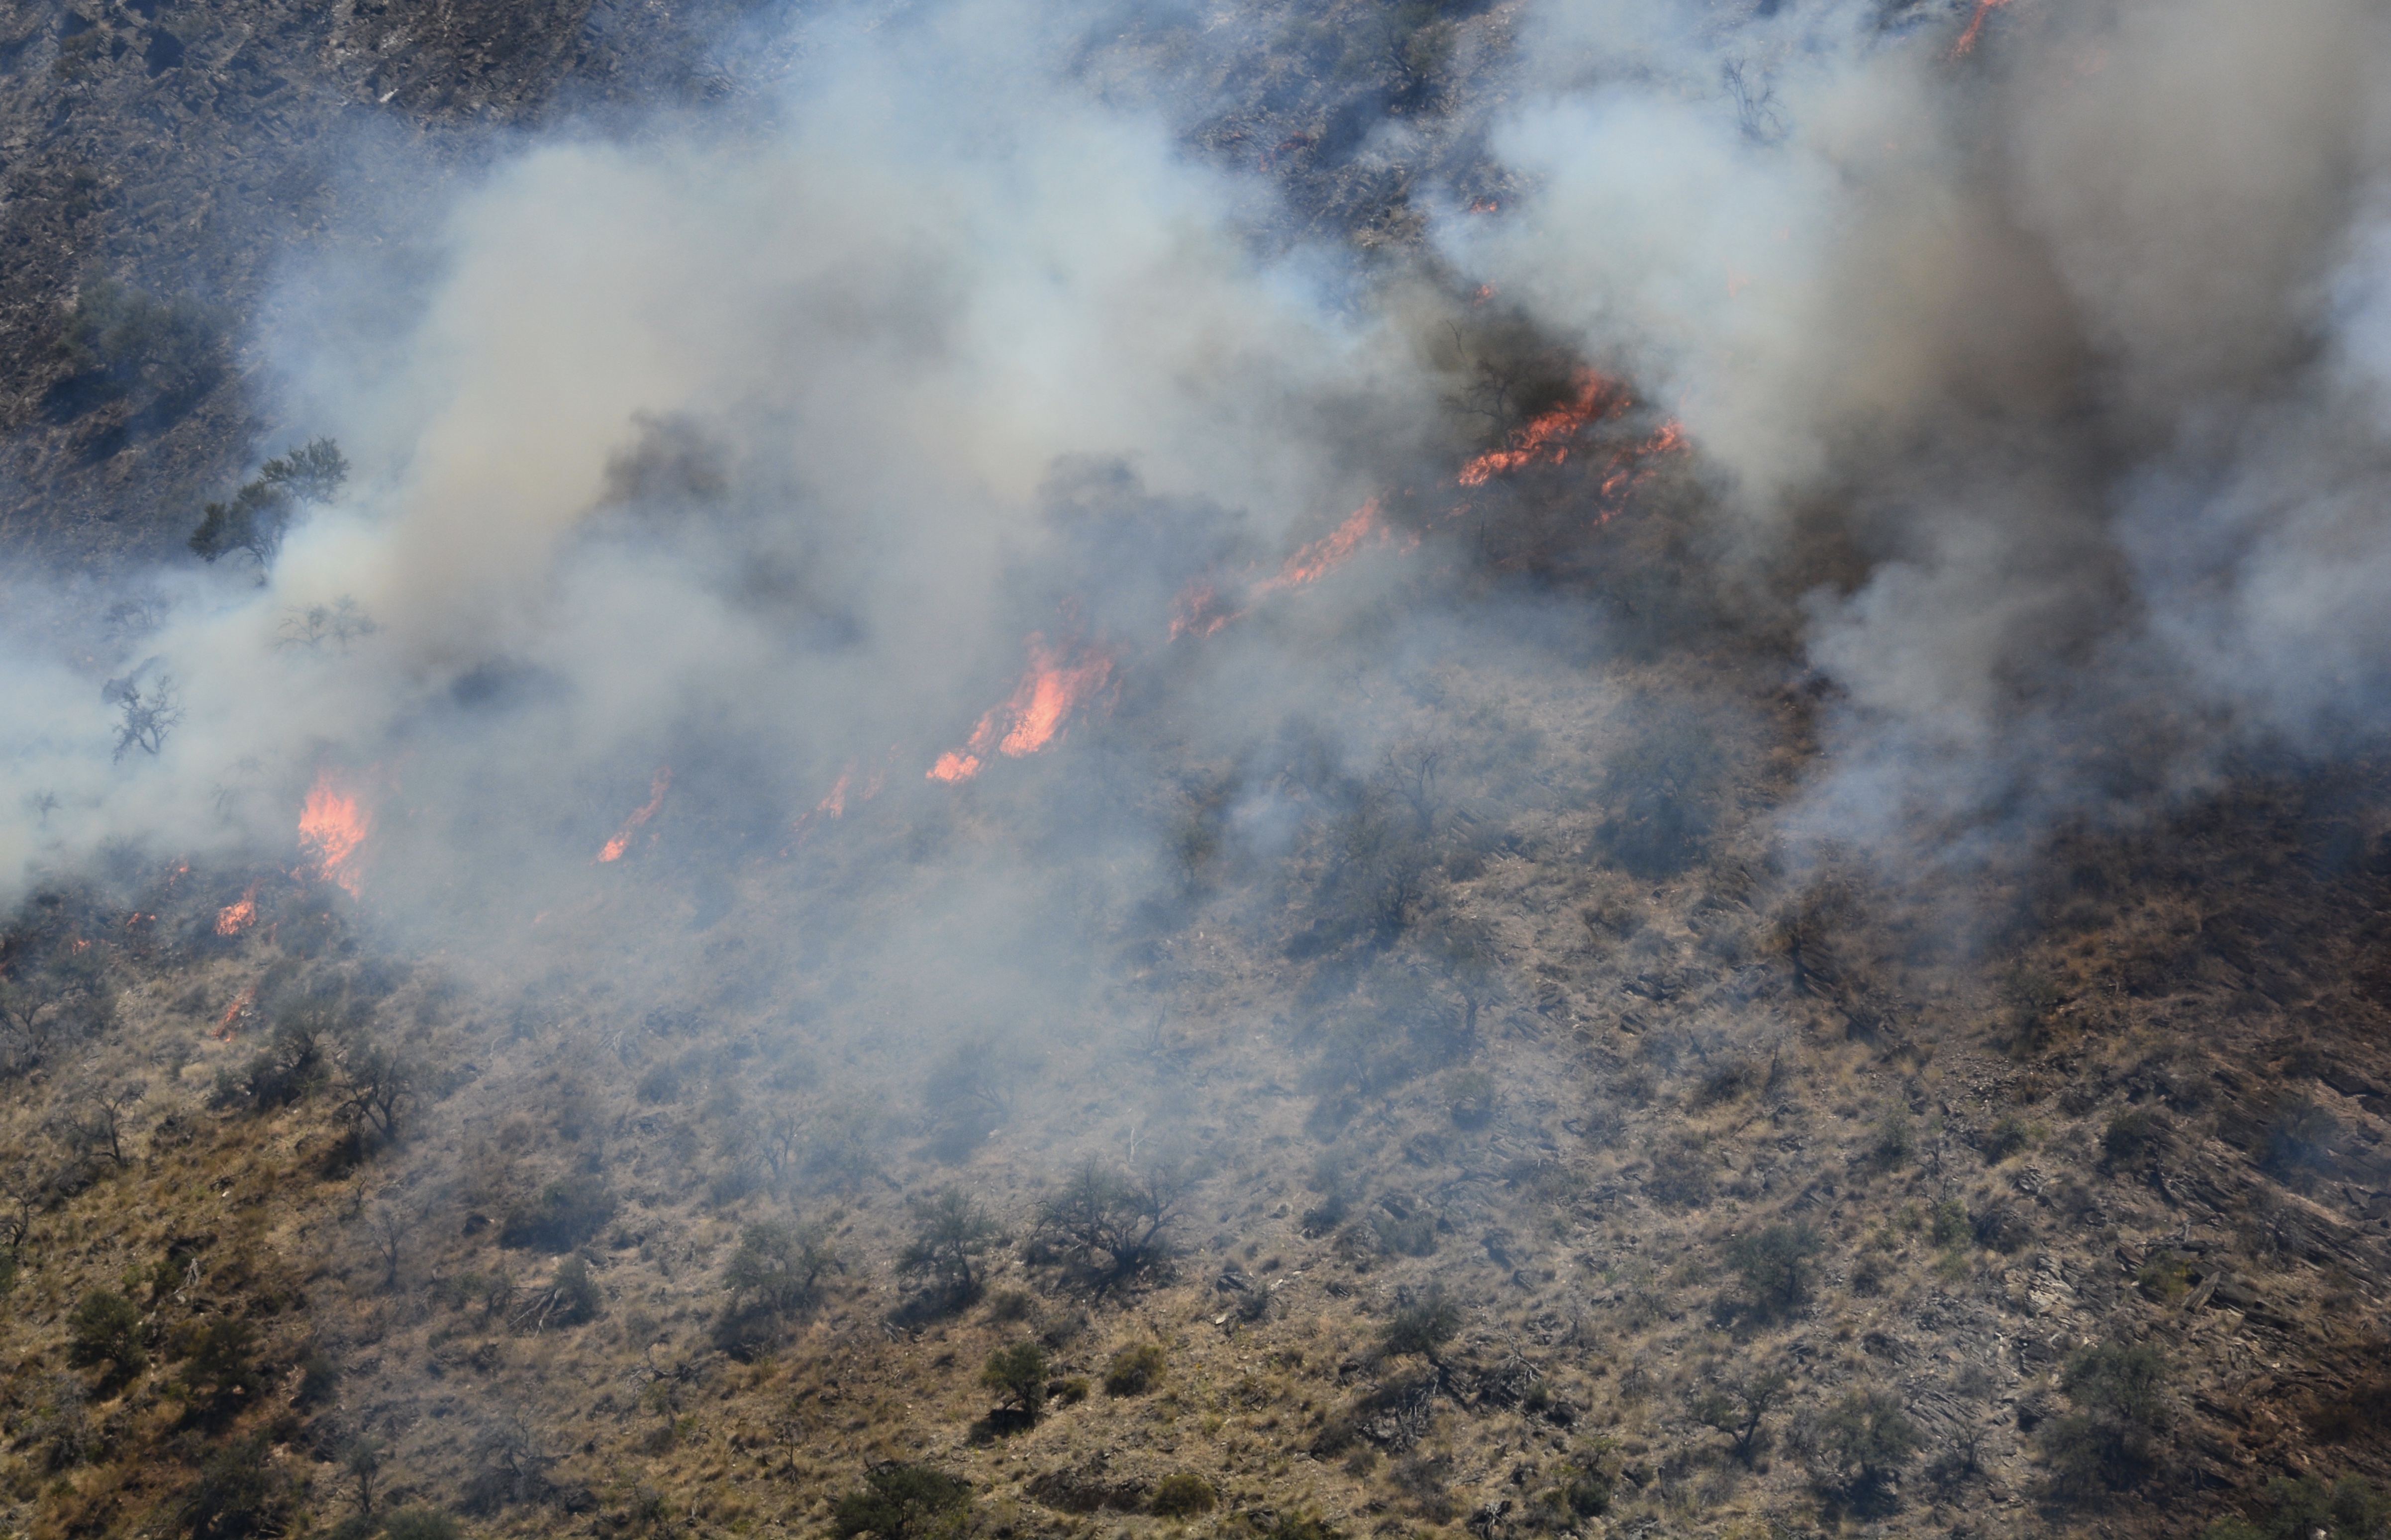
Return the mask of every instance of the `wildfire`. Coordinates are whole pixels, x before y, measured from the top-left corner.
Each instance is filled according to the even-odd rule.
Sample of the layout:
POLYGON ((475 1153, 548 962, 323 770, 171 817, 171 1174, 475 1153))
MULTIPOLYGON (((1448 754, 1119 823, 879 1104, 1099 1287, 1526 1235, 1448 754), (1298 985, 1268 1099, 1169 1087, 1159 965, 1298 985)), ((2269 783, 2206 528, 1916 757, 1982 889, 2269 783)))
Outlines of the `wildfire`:
POLYGON ((224 937, 236 936, 255 923, 257 916, 256 894, 257 885, 252 882, 238 902, 225 907, 220 911, 214 925, 215 933, 224 937))
POLYGON ((1353 512, 1332 533, 1301 548, 1288 559, 1277 575, 1257 586, 1255 592, 1266 592, 1277 589, 1310 585, 1350 558, 1379 525, 1381 500, 1373 497, 1353 512))
POLYGON ((1216 634, 1237 617, 1241 612, 1230 609, 1211 582, 1200 579, 1191 583, 1175 600, 1169 639, 1175 641, 1183 637, 1208 638, 1216 634))
POLYGON ((342 773, 327 765, 320 770, 304 805, 297 830, 301 849, 313 855, 317 876, 336 884, 355 897, 361 895, 360 854, 372 831, 372 818, 358 792, 342 773))
POLYGON ((1103 689, 1111 677, 1113 663, 1108 655, 1092 649, 1069 650, 1051 645, 1041 633, 1033 633, 1026 640, 1030 664, 1008 700, 982 716, 963 750, 942 753, 926 773, 927 778, 952 783, 976 775, 991 751, 1021 758, 1044 748, 1056 739, 1071 712, 1103 689))
POLYGON ((618 861, 626 852, 632 835, 660 810, 672 781, 672 771, 668 765, 656 770, 652 785, 652 794, 648 802, 629 815, 614 837, 602 848, 595 861, 601 864, 618 861))
POLYGON ((1973 51, 1979 41, 1991 13, 2006 4, 2009 0, 1975 0, 1974 7, 1968 25, 1945 57, 1955 60, 1965 57, 1973 51))
POLYGON ((213 1035, 219 1040, 227 1040, 232 1036, 235 1022, 255 1001, 258 987, 253 983, 231 1003, 213 1035))
POLYGON ((1510 435, 1507 447, 1480 455, 1467 463, 1456 479, 1460 485, 1475 486, 1543 459, 1558 465, 1570 454, 1571 440, 1591 423, 1622 408, 1626 403, 1625 395, 1610 380, 1591 370, 1580 374, 1575 394, 1570 399, 1536 417, 1510 435))

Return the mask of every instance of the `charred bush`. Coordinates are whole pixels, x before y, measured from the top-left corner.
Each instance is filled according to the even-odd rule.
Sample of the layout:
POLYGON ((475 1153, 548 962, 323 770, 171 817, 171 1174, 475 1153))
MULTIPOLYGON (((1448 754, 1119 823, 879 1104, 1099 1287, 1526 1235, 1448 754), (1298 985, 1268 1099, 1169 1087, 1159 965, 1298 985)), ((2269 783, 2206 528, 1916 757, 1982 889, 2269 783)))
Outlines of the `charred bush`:
POLYGON ((1712 1194, 1716 1158, 1711 1148, 1692 1133, 1679 1132, 1657 1143, 1650 1151, 1647 1193, 1657 1201, 1688 1209, 1707 1202, 1712 1194))
POLYGON ((1167 1267, 1176 1251, 1170 1231, 1184 1217, 1192 1183, 1182 1169, 1163 1162, 1123 1172, 1092 1158, 1076 1171, 1060 1190, 1039 1205, 1035 1236, 1046 1253, 1060 1262, 1079 1281, 1100 1291, 1167 1267))

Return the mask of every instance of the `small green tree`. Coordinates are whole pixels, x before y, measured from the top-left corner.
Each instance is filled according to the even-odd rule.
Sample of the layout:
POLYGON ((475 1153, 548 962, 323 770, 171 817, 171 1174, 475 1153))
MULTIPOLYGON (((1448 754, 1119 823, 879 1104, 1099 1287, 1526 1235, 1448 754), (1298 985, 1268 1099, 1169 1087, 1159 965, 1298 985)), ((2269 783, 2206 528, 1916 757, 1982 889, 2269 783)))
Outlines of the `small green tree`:
POLYGON ((1921 1434, 1896 1397, 1883 1391, 1853 1391, 1819 1419, 1819 1448, 1827 1459, 1827 1470, 1854 1500, 1866 1501, 1880 1496, 1891 1480, 1922 1444, 1921 1434))
POLYGON ((970 1501, 972 1490, 967 1482, 925 1466, 897 1462, 873 1465, 866 1473, 864 1490, 840 1498, 834 1512, 833 1534, 842 1540, 867 1534, 880 1540, 918 1540, 937 1532, 961 1516, 970 1501))
POLYGON ((821 1275, 841 1266, 826 1225, 816 1223, 798 1225, 769 1221, 746 1227, 725 1270, 725 1283, 732 1291, 778 1314, 791 1313, 809 1307, 819 1296, 821 1275))
POLYGON ((2141 1477, 2154 1460, 2156 1436, 2168 1421, 2165 1385, 2171 1370, 2163 1353, 2149 1345, 2111 1342, 2078 1351, 2065 1361, 2059 1375, 2059 1387, 2074 1405, 2072 1413, 2046 1423, 2039 1439, 2055 1485, 2064 1493, 2128 1486, 2141 1477))
POLYGON ((228 500, 206 504, 201 523, 189 537, 189 548, 209 563, 235 551, 247 554, 262 570, 271 566, 291 524, 303 507, 328 504, 336 499, 347 479, 349 465, 333 440, 320 436, 281 457, 265 460, 257 477, 240 486, 228 500))
POLYGON ((1045 1391, 1046 1362, 1043 1351, 1035 1340, 1026 1340, 993 1352, 985 1364, 981 1376, 982 1384, 999 1392, 1033 1424, 1042 1409, 1045 1391))
POLYGON ((1771 1317, 1797 1308, 1808 1296, 1816 1257, 1824 1244, 1816 1230, 1805 1222, 1790 1224, 1773 1224, 1735 1237, 1729 1248, 1729 1261, 1744 1283, 1754 1311, 1771 1317))
POLYGON ((911 1199, 915 1229, 914 1238, 900 1258, 900 1269, 909 1275, 928 1276, 946 1291, 950 1301, 962 1304, 976 1298, 984 1282, 978 1260, 996 1248, 1002 1239, 1000 1228, 982 1205, 958 1187, 950 1186, 925 1199, 911 1199))
POLYGON ((105 1379, 127 1380, 146 1367, 149 1359, 141 1341, 141 1317, 138 1310, 129 1300, 110 1291, 96 1290, 85 1293, 70 1318, 69 1361, 79 1366, 102 1366, 106 1371, 105 1379))
POLYGON ((1781 1403, 1790 1387, 1790 1376, 1780 1367, 1734 1369, 1723 1374, 1696 1398, 1692 1410, 1698 1421, 1731 1437, 1735 1456, 1748 1467, 1754 1461, 1765 1415, 1781 1403))

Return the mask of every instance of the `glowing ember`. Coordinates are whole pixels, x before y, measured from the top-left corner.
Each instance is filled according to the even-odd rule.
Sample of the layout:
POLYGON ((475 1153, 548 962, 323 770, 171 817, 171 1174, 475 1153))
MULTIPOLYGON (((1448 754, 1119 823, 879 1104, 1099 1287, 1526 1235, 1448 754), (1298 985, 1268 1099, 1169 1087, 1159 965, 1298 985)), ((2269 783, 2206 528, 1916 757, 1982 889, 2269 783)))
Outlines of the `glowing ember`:
POLYGON ((1991 13, 2009 0, 1975 0, 1974 8, 1968 25, 1946 56, 1949 59, 1957 59, 1967 56, 1976 47, 1991 13))
POLYGON ((355 786, 340 772, 328 766, 321 769, 304 806, 298 828, 299 846, 313 856, 317 877, 336 883, 354 897, 361 895, 360 854, 372 831, 372 819, 355 786))
POLYGON ((1071 651, 1051 645, 1040 632, 1027 638, 1030 665, 1006 702, 983 715, 963 750, 942 753, 926 773, 929 779, 950 783, 970 779, 979 771, 991 749, 1011 757, 1022 757, 1040 751, 1056 740, 1070 714, 1103 689, 1112 675, 1112 658, 1092 649, 1071 651))
POLYGON ((1379 499, 1374 497, 1359 508, 1333 533, 1299 550, 1274 576, 1257 586, 1255 592, 1265 592, 1276 589, 1310 585, 1350 558, 1378 525, 1381 511, 1379 499))
POLYGON ((1626 395, 1604 376, 1587 370, 1580 375, 1576 393, 1570 400, 1536 417, 1510 435, 1507 448, 1484 453, 1468 461, 1456 479, 1461 486, 1475 486, 1543 459, 1556 465, 1567 459, 1571 449, 1571 440, 1589 424, 1624 407, 1626 395))
POLYGON ((1482 197, 1472 201, 1468 212, 1472 214, 1490 214, 1498 213, 1500 206, 1498 200, 1482 197))
POLYGON ((235 936, 252 925, 257 918, 256 886, 253 882, 239 901, 221 910, 214 925, 215 933, 224 937, 235 936))
POLYGON ((647 803, 630 814, 614 836, 607 842, 596 859, 601 864, 615 861, 625 854, 634 833, 652 819, 660 809, 671 783, 672 772, 669 765, 659 769, 653 781, 651 797, 647 803))

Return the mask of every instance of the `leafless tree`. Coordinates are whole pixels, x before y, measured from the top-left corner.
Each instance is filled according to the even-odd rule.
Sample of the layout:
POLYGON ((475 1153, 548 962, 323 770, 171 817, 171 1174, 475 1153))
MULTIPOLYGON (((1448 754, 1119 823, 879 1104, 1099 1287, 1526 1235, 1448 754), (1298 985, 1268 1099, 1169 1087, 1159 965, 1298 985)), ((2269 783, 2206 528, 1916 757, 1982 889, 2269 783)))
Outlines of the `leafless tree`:
POLYGON ((408 1238, 420 1225, 421 1214, 413 1208, 394 1203, 378 1203, 367 1217, 367 1233, 370 1246, 384 1263, 383 1288, 395 1289, 408 1238))

